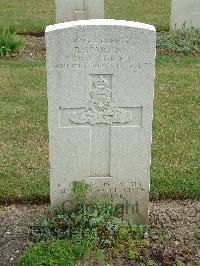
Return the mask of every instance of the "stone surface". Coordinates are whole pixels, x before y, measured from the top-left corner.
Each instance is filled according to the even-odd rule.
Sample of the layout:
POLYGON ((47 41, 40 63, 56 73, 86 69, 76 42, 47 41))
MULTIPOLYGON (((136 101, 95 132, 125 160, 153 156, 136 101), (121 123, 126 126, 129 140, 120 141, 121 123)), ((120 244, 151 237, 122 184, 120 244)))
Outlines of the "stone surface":
POLYGON ((170 26, 171 30, 181 29, 183 27, 187 27, 185 28, 191 27, 200 28, 200 0, 172 0, 171 13, 171 24, 170 26))
POLYGON ((59 24, 47 27, 46 32, 49 116, 49 134, 51 177, 51 203, 55 204, 72 199, 70 193, 73 181, 85 180, 91 184, 90 199, 101 196, 108 199, 112 199, 116 204, 121 204, 119 208, 123 215, 144 223, 148 216, 148 204, 150 180, 150 171, 152 128, 154 80, 154 68, 156 40, 156 32, 153 26, 133 22, 109 20, 92 20, 59 24))
POLYGON ((103 19, 104 17, 104 0, 56 0, 56 22, 59 23, 70 21, 80 20, 95 19, 103 19))

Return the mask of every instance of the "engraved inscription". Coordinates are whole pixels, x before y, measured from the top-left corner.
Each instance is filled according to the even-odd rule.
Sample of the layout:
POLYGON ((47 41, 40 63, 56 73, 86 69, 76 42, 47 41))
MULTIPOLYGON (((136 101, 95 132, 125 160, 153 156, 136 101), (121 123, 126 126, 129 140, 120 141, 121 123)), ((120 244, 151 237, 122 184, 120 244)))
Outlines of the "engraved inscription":
MULTIPOLYGON (((91 185, 88 197, 90 199, 94 199, 99 197, 103 197, 107 199, 116 199, 120 200, 121 199, 125 199, 129 198, 130 195, 134 193, 135 194, 144 192, 145 194, 147 189, 145 187, 140 181, 135 182, 137 181, 131 182, 133 181, 125 182, 116 182, 112 183, 107 181, 101 183, 97 182, 93 182, 91 181, 90 183, 91 185)), ((67 187, 63 186, 63 188, 59 183, 57 186, 59 190, 63 193, 69 193, 72 188, 72 185, 67 187)))
MULTIPOLYGON (((87 69, 101 69, 108 68, 121 69, 133 72, 144 71, 153 64, 142 58, 138 61, 137 52, 134 47, 138 45, 138 39, 131 39, 131 37, 127 35, 127 36, 121 39, 112 39, 108 37, 108 39, 102 39, 98 40, 90 38, 86 38, 83 33, 82 37, 75 36, 72 40, 73 45, 70 50, 68 50, 65 57, 58 63, 54 65, 55 68, 63 70, 66 69, 76 70, 87 69), (131 52, 128 50, 130 45, 131 44, 134 46, 131 52)), ((86 11, 82 11, 83 14, 86 11)))
POLYGON ((90 97, 87 102, 86 109, 80 111, 72 113, 70 119, 73 123, 77 124, 81 124, 88 123, 92 125, 102 123, 106 124, 119 123, 124 124, 122 123, 127 123, 133 120, 133 116, 131 112, 121 109, 117 107, 113 98, 112 99, 112 94, 111 85, 107 79, 101 76, 92 84, 92 88, 90 93, 90 97))
POLYGON ((127 182, 113 183, 115 184, 108 182, 102 183, 101 185, 98 183, 92 182, 91 191, 91 198, 95 199, 95 198, 99 196, 109 199, 125 199, 129 197, 132 193, 142 192, 146 191, 145 187, 143 186, 141 182, 133 182, 129 181, 131 182, 127 182))

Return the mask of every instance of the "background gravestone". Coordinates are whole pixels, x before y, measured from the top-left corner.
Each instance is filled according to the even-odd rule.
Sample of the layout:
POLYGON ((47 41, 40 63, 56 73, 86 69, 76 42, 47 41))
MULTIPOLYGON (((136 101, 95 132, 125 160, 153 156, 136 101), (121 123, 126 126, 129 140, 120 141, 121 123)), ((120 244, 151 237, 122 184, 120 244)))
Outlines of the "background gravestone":
POLYGON ((181 29, 183 27, 191 27, 200 28, 200 0, 172 0, 171 13, 171 27, 170 25, 171 30, 181 29))
POLYGON ((103 19, 104 17, 104 0, 56 0, 56 22, 58 23, 77 20, 98 19, 103 19))
POLYGON ((59 24, 47 27, 46 32, 48 85, 50 158, 51 172, 51 203, 56 204, 71 199, 70 191, 72 186, 72 182, 84 179, 92 185, 90 199, 100 196, 112 200, 116 203, 124 204, 122 209, 123 215, 132 217, 139 222, 146 222, 148 215, 152 129, 154 78, 154 65, 156 49, 156 34, 153 26, 133 22, 109 20, 92 20, 59 24))

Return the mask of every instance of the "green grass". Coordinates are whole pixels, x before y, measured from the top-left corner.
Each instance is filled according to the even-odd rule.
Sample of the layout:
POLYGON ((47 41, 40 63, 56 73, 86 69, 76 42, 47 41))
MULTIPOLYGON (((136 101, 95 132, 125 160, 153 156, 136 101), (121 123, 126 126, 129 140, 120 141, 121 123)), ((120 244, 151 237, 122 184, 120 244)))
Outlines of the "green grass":
POLYGON ((47 141, 48 137, 47 124, 47 111, 46 84, 45 80, 46 76, 44 62, 31 62, 27 61, 15 62, 1 60, 0 73, 0 91, 1 111, 0 126, 1 130, 0 145, 1 156, 0 163, 0 199, 4 198, 17 199, 23 198, 28 199, 41 198, 49 198, 48 163, 48 145, 47 141))
MULTIPOLYGON (((0 201, 13 200, 36 200, 49 198, 49 182, 48 145, 47 112, 46 83, 45 61, 15 61, 1 60, 0 69, 0 88, 1 92, 0 97, 1 104, 0 109, 0 170, 0 201)), ((200 126, 198 122, 200 97, 199 87, 200 81, 199 73, 200 65, 200 59, 192 57, 180 57, 158 56, 156 70, 155 112, 153 134, 153 153, 151 198, 171 197, 176 198, 200 198, 199 167, 199 132, 200 126)))
MULTIPOLYGON (((0 0, 0 29, 10 25, 11 30, 19 32, 39 32, 44 31, 46 25, 53 24, 55 23, 55 0, 0 0)), ((170 10, 171 0, 105 0, 105 10, 106 18, 133 20, 155 25, 158 31, 169 30, 169 26, 170 10)))
POLYGON ((55 0, 0 0, 0 30, 6 26, 10 26, 11 31, 22 32, 37 32, 44 31, 45 27, 50 24, 54 24, 55 12, 55 0))
POLYGON ((22 37, 14 33, 11 33, 9 29, 10 28, 4 28, 0 34, 0 56, 4 56, 7 57, 12 53, 18 51, 22 47, 23 41, 22 37))
POLYGON ((200 198, 200 151, 199 147, 200 127, 199 119, 200 111, 200 93, 199 89, 200 81, 199 71, 200 67, 200 58, 186 57, 169 57, 158 57, 157 63, 156 86, 154 109, 153 148, 152 182, 151 193, 153 198, 167 197, 178 198, 200 198))
POLYGON ((171 0, 107 0, 106 3, 106 17, 108 18, 119 19, 132 20, 154 25, 156 27, 157 31, 167 31, 169 30, 170 18, 171 0))
POLYGON ((62 240, 60 241, 44 242, 44 241, 37 243, 39 244, 33 245, 34 244, 29 245, 26 251, 19 259, 17 263, 17 266, 37 266, 46 265, 50 266, 59 265, 75 266, 82 254, 81 249, 82 247, 80 243, 80 246, 76 245, 76 247, 72 246, 71 242, 70 242, 66 240, 62 240))

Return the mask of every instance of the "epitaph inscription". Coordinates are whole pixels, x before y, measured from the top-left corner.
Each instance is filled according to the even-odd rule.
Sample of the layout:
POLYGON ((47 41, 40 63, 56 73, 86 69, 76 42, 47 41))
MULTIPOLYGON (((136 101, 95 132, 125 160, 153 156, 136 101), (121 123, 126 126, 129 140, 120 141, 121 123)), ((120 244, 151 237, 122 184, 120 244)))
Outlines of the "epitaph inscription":
POLYGON ((104 181, 100 186, 98 183, 92 182, 90 183, 92 184, 91 189, 92 194, 91 197, 94 198, 98 196, 96 195, 99 195, 109 199, 113 199, 115 198, 122 199, 126 199, 130 196, 129 194, 136 192, 142 192, 146 190, 140 181, 136 182, 125 182, 115 183, 114 179, 112 184, 111 180, 110 182, 108 179, 105 183, 104 181))
MULTIPOLYGON (((108 179, 107 181, 100 184, 97 182, 90 182, 91 186, 88 193, 88 199, 87 197, 88 202, 98 199, 104 199, 108 201, 112 201, 115 200, 115 207, 120 215, 124 218, 129 217, 136 214, 139 215, 143 212, 142 208, 142 204, 137 200, 135 201, 131 201, 131 194, 136 193, 144 193, 146 189, 144 187, 141 182, 122 182, 113 184, 108 179)), ((63 194, 70 193, 70 192, 69 188, 65 188, 61 186, 63 185, 58 184, 58 188, 60 189, 60 193, 63 194)), ((72 206, 73 204, 74 203, 70 200, 66 200, 68 201, 65 201, 66 206, 72 206)), ((72 186, 70 186, 70 189, 72 189, 72 186)))

